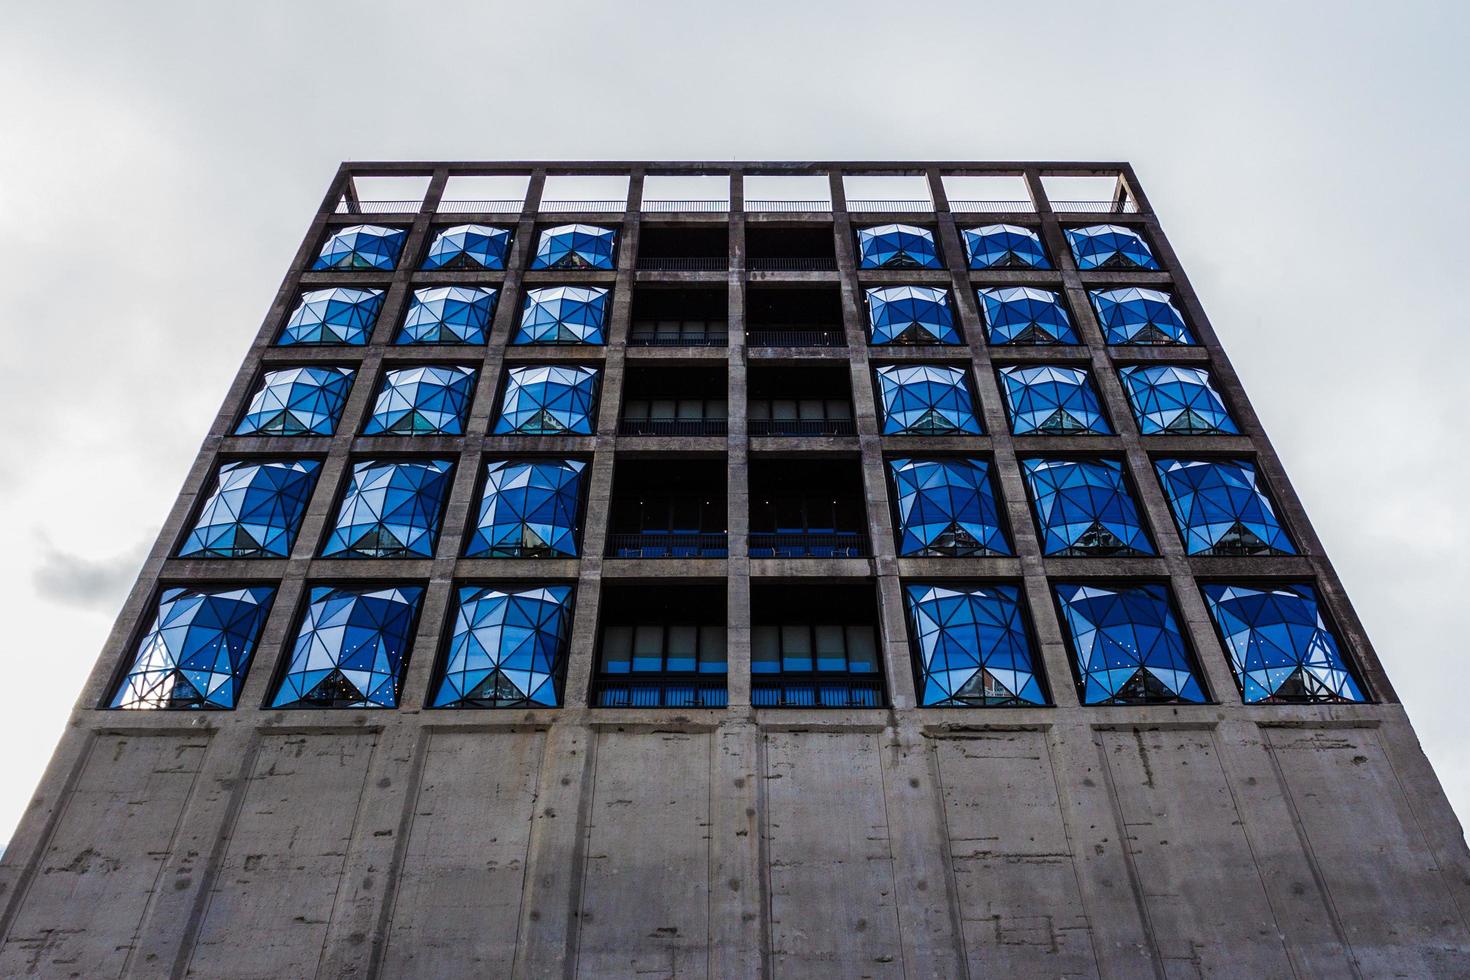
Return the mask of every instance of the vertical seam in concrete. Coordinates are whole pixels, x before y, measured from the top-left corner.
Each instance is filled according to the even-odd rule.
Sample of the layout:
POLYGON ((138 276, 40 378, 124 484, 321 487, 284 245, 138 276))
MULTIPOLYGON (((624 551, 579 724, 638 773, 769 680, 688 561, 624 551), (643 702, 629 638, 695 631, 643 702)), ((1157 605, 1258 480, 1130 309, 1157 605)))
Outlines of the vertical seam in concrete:
POLYGON ((754 774, 756 782, 756 803, 758 810, 757 825, 760 829, 760 838, 757 843, 761 885, 764 903, 762 964, 764 976, 773 977, 775 972, 773 884, 771 880, 770 839, 770 810, 767 785, 768 759, 767 733, 756 727, 756 760, 758 767, 754 774))
POLYGON ((594 825, 592 810, 595 804, 597 773, 597 760, 602 734, 600 729, 586 728, 588 743, 584 765, 583 788, 577 812, 578 827, 574 839, 572 861, 576 874, 572 876, 569 900, 568 934, 565 938, 564 976, 569 980, 578 975, 582 935, 581 920, 583 909, 582 898, 586 888, 590 835, 594 825))
POLYGON ((382 730, 372 732, 373 743, 364 765, 364 770, 341 858, 341 866, 338 871, 336 885, 327 917, 328 928, 324 932, 322 945, 318 955, 318 963, 314 976, 321 974, 322 965, 328 949, 331 932, 330 925, 336 918, 336 911, 339 904, 349 857, 356 835, 357 826, 360 820, 364 801, 373 772, 373 762, 382 742, 386 735, 382 730))
POLYGON ((386 877, 391 893, 386 895, 381 905, 368 963, 367 976, 372 979, 381 975, 389 945, 391 924, 394 920, 401 891, 402 877, 408 844, 415 825, 423 771, 436 731, 426 726, 417 742, 406 788, 404 806, 396 831, 397 837, 386 877))
POLYGON ((1282 792, 1282 798, 1290 814, 1292 823, 1315 883, 1321 895, 1335 934, 1348 954, 1348 962, 1354 977, 1362 978, 1358 958, 1342 922, 1332 894, 1303 823, 1288 781, 1285 776, 1276 753, 1276 747, 1267 728, 1263 740, 1264 745, 1282 792))
POLYGON ((1070 859, 1070 864, 1079 902, 1087 919, 1087 934, 1092 956, 1094 972, 1100 977, 1102 973, 1102 958, 1098 949, 1091 911, 1088 906, 1087 894, 1078 865, 1076 847, 1066 815, 1066 804, 1068 799, 1057 771, 1052 742, 1054 731, 1049 724, 1042 737, 1048 768, 1058 803, 1061 829, 1070 859))
POLYGON ((935 795, 935 805, 938 812, 939 823, 944 835, 940 845, 943 851, 945 873, 951 899, 949 904, 952 924, 959 946, 959 958, 966 978, 972 977, 969 958, 969 945, 964 926, 963 904, 954 867, 954 854, 953 839, 948 818, 948 809, 945 803, 945 790, 943 774, 937 751, 937 742, 920 732, 937 791, 935 795))
MULTIPOLYGON (((528 829, 524 855, 522 861, 522 883, 517 908, 516 933, 512 956, 512 975, 514 975, 514 962, 521 947, 521 933, 523 926, 525 912, 524 908, 531 870, 531 854, 533 835, 528 829)), ((551 741, 549 728, 540 731, 543 741, 542 750, 536 754, 536 768, 532 785, 540 788, 546 753, 546 747, 551 741)), ((535 804, 540 801, 538 795, 533 795, 531 820, 535 819, 535 804)))
MULTIPOLYGON (((1118 832, 1120 849, 1147 942, 1150 959, 1157 980, 1167 980, 1167 972, 1164 967, 1149 909, 1132 851, 1130 830, 1123 811, 1106 747, 1098 731, 1092 729, 1091 736, 1101 761, 1101 768, 1118 832)), ((1129 726, 1135 733, 1141 730, 1136 726, 1129 726)))
POLYGON ((715 805, 714 801, 717 766, 717 749, 720 741, 718 728, 705 733, 708 744, 706 764, 709 775, 707 782, 705 834, 706 847, 705 930, 705 947, 706 977, 714 977, 713 955, 715 945, 713 931, 714 918, 713 900, 716 878, 715 853, 713 843, 715 820, 715 805))
POLYGON ((891 896, 898 940, 899 959, 904 977, 908 977, 910 972, 904 939, 903 920, 898 893, 898 872, 893 846, 893 830, 889 807, 883 738, 888 731, 896 734, 896 724, 891 713, 887 726, 884 731, 868 736, 878 742, 875 746, 879 772, 878 784, 883 803, 885 840, 890 870, 891 896))

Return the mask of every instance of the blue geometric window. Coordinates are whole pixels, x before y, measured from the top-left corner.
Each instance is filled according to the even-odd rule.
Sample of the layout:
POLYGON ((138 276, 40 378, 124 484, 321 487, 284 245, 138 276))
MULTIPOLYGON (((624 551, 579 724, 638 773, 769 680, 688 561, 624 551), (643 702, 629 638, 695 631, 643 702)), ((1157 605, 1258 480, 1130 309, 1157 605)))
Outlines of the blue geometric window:
POLYGON ((512 344, 582 344, 599 345, 605 343, 604 326, 609 289, 601 287, 557 286, 527 289, 519 331, 512 344))
POLYGON ((108 704, 113 709, 233 709, 275 592, 270 586, 202 591, 185 588, 166 589, 160 597, 153 621, 137 647, 132 664, 108 704))
POLYGON ((355 373, 352 369, 341 367, 298 367, 266 372, 260 388, 253 395, 244 416, 235 431, 235 435, 332 435, 342 412, 355 373))
POLYGON ((278 346, 339 344, 357 346, 365 345, 379 314, 385 296, 382 289, 337 287, 305 292, 289 318, 277 342, 278 346))
POLYGON ((493 431, 497 434, 591 434, 598 386, 598 369, 591 367, 574 365, 514 367, 508 370, 499 415, 493 431))
POLYGON ((1157 459, 1155 465, 1189 555, 1222 555, 1294 554, 1295 550, 1280 523, 1251 463, 1243 460, 1199 460, 1157 459))
POLYGON ((998 224, 981 227, 964 229, 962 234, 971 270, 1006 268, 1050 269, 1051 267, 1037 233, 1031 229, 1013 225, 998 224))
POLYGON ((859 268, 942 269, 937 252, 933 233, 929 229, 899 224, 890 224, 858 230, 859 268))
POLYGON ((363 431, 365 435, 384 434, 400 435, 463 434, 465 416, 472 398, 476 372, 474 368, 459 366, 418 366, 387 370, 371 415, 363 431))
POLYGON ((1303 583, 1258 587, 1224 584, 1204 584, 1205 600, 1225 645, 1245 703, 1363 702, 1367 699, 1341 655, 1338 641, 1321 616, 1317 595, 1313 586, 1303 583))
POLYGON ((433 707, 507 708, 559 706, 570 630, 571 585, 549 585, 508 590, 492 587, 460 587, 444 672, 432 702, 433 707))
POLYGON ((1055 588, 1079 678, 1083 705, 1202 703, 1207 701, 1163 586, 1154 584, 1120 587, 1059 583, 1055 588))
POLYGON ((451 464, 448 460, 401 461, 364 461, 353 464, 353 476, 338 512, 335 527, 322 550, 322 557, 411 558, 432 558, 443 505, 449 489, 451 464))
POLYGON ((1099 269, 1128 269, 1157 270, 1159 267, 1147 244, 1137 232, 1129 228, 1113 225, 1100 225, 1087 227, 1067 229, 1066 234, 1079 269, 1083 271, 1099 269))
POLYGON ((466 557, 578 557, 578 517, 580 501, 580 480, 586 464, 578 460, 541 460, 497 460, 486 464, 486 484, 479 506, 477 522, 466 552, 466 557))
POLYGON ((1141 365, 1121 368, 1120 376, 1142 434, 1235 434, 1239 431, 1205 369, 1164 365, 1141 365))
POLYGON ((468 224, 445 228, 436 234, 423 264, 424 270, 451 269, 472 269, 503 270, 511 235, 508 229, 481 225, 468 224))
POLYGON ((1111 434, 1110 430, 1085 369, 1057 366, 1037 365, 1002 368, 999 372, 1014 434, 1111 434))
POLYGON ((536 252, 529 266, 531 270, 560 269, 587 269, 610 270, 614 268, 613 254, 616 232, 611 229, 579 224, 573 224, 546 229, 541 232, 536 252))
POLYGON ((1057 292, 1031 287, 979 288, 978 293, 989 342, 993 345, 1074 345, 1079 343, 1068 313, 1057 292))
POLYGON ((960 707, 1046 705, 1019 605, 1017 588, 1009 585, 960 586, 912 583, 905 588, 910 629, 916 646, 919 696, 921 706, 956 706, 960 707))
POLYGON ((273 708, 397 708, 417 610, 424 589, 417 587, 393 587, 374 589, 312 587, 307 611, 290 656, 288 666, 272 701, 273 708))
POLYGON ((366 225, 356 225, 338 230, 325 243, 312 267, 313 272, 331 269, 360 269, 393 270, 407 235, 406 229, 366 225))
POLYGON ((920 364, 883 366, 876 368, 884 414, 883 434, 980 434, 982 430, 974 412, 974 401, 962 368, 920 364))
POLYGON ((1170 293, 1137 287, 1122 287, 1111 289, 1090 291, 1091 302, 1102 326, 1107 344, 1113 345, 1191 345, 1195 342, 1180 312, 1174 307, 1170 293))
POLYGON ((891 286, 866 289, 870 325, 870 340, 873 345, 900 344, 932 344, 959 345, 964 342, 955 328, 947 290, 942 288, 921 286, 891 286))
POLYGON ((318 475, 320 464, 314 460, 264 462, 238 461, 224 464, 219 469, 215 488, 206 501, 192 530, 179 551, 180 557, 244 557, 255 558, 288 557, 318 475))
POLYGON ((977 459, 894 459, 889 464, 895 485, 898 515, 899 554, 903 556, 950 556, 1011 555, 1011 549, 1001 528, 987 463, 977 459))
POLYGON ((1049 556, 1152 555, 1154 551, 1143 529, 1136 506, 1126 486, 1121 464, 1111 460, 1033 459, 1022 460, 1022 468, 1032 499, 1042 539, 1043 553, 1049 556))
POLYGON ((459 344, 476 345, 485 344, 498 294, 494 287, 421 287, 414 291, 406 318, 394 343, 401 345, 434 344, 459 344))

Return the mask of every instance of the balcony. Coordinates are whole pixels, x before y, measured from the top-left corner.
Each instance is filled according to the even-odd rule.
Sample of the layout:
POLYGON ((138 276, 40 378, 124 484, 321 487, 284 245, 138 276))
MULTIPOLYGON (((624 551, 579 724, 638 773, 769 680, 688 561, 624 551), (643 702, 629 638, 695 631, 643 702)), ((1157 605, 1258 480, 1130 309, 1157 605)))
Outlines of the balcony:
POLYGON ((749 556, 753 558, 856 558, 869 556, 868 534, 858 531, 819 532, 811 531, 789 532, 759 532, 751 531, 748 542, 749 556))
POLYGON ((832 436, 856 434, 850 383, 850 374, 846 365, 805 365, 797 366, 756 364, 748 371, 748 433, 753 436, 832 436))
POLYGON ((791 580, 764 580, 751 584, 751 667, 752 703, 759 707, 824 708, 868 708, 884 706, 885 694, 877 641, 877 599, 875 583, 828 585, 796 584, 791 580))
POLYGON ((696 272, 724 272, 728 267, 728 260, 726 256, 691 257, 687 256, 661 257, 640 255, 636 260, 635 266, 637 271, 696 272))
POLYGON ((836 257, 806 256, 783 256, 781 257, 751 257, 747 259, 747 270, 754 272, 828 272, 837 271, 836 257))
POLYGON ((847 418, 831 418, 809 419, 787 418, 750 418, 747 423, 749 436, 849 436, 856 435, 855 419, 847 418))
POLYGON ((758 707, 789 708, 881 708, 885 702, 883 681, 879 678, 857 679, 839 675, 825 677, 819 674, 801 675, 783 674, 779 677, 752 677, 751 688, 752 705, 758 707))
POLYGON ((723 457, 649 459, 620 457, 615 461, 606 555, 615 558, 720 558, 727 557, 726 462, 723 457))
POLYGON ((728 556, 727 533, 723 532, 646 531, 634 533, 613 533, 609 535, 608 557, 649 559, 656 558, 723 558, 728 556))
POLYGON ((754 347, 846 347, 840 290, 834 286, 819 285, 793 286, 754 286, 747 290, 746 303, 748 343, 754 347))
POLYGON ((728 703, 728 694, 724 677, 715 678, 695 674, 687 676, 663 675, 655 678, 641 679, 614 677, 599 677, 594 679, 591 686, 591 706, 601 708, 725 708, 728 703))
POLYGON ((729 211, 729 201, 725 199, 651 199, 645 198, 642 202, 640 208, 643 213, 722 213, 729 211))
POLYGON ((634 286, 629 346, 726 346, 728 339, 728 290, 722 286, 718 288, 671 287, 666 285, 641 283, 634 286))
POLYGON ((747 226, 746 239, 747 268, 754 272, 780 271, 785 272, 824 272, 836 270, 835 239, 831 226, 767 226, 760 223, 747 226))
POLYGON ((725 436, 728 430, 727 420, 723 418, 682 418, 668 417, 628 418, 620 418, 618 433, 625 436, 725 436))
POLYGON ((949 203, 951 212, 956 213, 1035 213, 1035 204, 1029 199, 1019 200, 959 200, 951 199, 949 203))
POLYGON ((747 334, 747 344, 752 347, 785 348, 818 347, 846 347, 846 338, 844 329, 840 327, 762 327, 751 327, 747 334))
POLYGON ((831 199, 745 199, 744 210, 750 212, 785 213, 818 212, 830 212, 832 208, 831 199))

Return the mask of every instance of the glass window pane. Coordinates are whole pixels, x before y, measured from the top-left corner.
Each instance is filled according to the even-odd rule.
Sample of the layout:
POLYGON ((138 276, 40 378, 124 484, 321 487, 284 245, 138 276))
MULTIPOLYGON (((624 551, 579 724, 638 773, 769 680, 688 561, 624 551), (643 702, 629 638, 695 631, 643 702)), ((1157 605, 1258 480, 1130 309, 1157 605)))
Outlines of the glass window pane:
POLYGON ((774 399, 771 405, 772 419, 797 419, 797 407, 795 399, 774 399))
POLYGON ((658 321, 657 326, 657 336, 665 338, 674 338, 678 336, 680 328, 680 322, 671 320, 669 321, 658 321))
POLYGON ((697 627, 692 625, 671 625, 668 629, 667 671, 694 671, 696 666, 697 627))
POLYGON ((799 418, 807 420, 819 420, 824 418, 824 402, 820 399, 802 399, 799 404, 799 418))
POLYGON ((727 403, 725 399, 711 399, 707 404, 706 417, 713 419, 723 419, 727 418, 727 403))
POLYGON ((813 669, 811 652, 811 638, 809 626, 801 625, 781 626, 782 669, 786 671, 809 671, 813 669))
POLYGON ((671 399, 654 399, 651 403, 651 418, 662 419, 671 419, 675 417, 675 402, 671 399))
POLYGON ((677 405, 677 419, 699 419, 704 417, 703 401, 699 399, 680 399, 677 405))
POLYGON ((825 405, 826 417, 830 419, 847 419, 851 418, 851 406, 849 402, 845 400, 828 400, 825 405))
POLYGON ((663 627, 659 625, 640 625, 635 628, 633 652, 633 670, 638 671, 658 671, 663 669, 663 627))
POLYGON ((608 673, 628 673, 630 666, 632 631, 630 627, 621 626, 605 628, 602 649, 602 671, 608 673))
POLYGON ((701 626, 700 631, 699 672, 716 673, 725 673, 727 669, 726 630, 724 626, 701 626))
POLYGON ((771 417, 770 412, 770 404, 767 400, 761 399, 748 401, 748 417, 752 419, 768 419, 771 417))
POLYGON ((874 632, 872 626, 848 626, 846 630, 847 640, 848 670, 854 673, 876 673, 878 669, 877 655, 874 632))
POLYGON ((752 673, 765 673, 780 672, 780 645, 778 628, 771 626, 757 626, 752 628, 752 673))
POLYGON ((624 413, 624 417, 631 419, 644 419, 648 417, 648 402, 643 400, 635 400, 626 402, 624 413))
POLYGON ((843 626, 822 624, 815 626, 817 662, 817 669, 825 671, 845 671, 847 667, 843 626))

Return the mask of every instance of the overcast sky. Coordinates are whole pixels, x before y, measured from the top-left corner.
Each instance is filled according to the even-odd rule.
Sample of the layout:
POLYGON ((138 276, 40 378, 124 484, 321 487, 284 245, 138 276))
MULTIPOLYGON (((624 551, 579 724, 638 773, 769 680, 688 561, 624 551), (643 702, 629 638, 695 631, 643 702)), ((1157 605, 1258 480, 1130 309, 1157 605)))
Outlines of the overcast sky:
POLYGON ((554 3, 15 3, 4 4, 0 46, 0 402, 0 505, 9 544, 0 579, 5 624, 0 708, 0 842, 8 837, 329 179, 341 159, 1125 159, 1132 160, 1314 521, 1454 803, 1470 813, 1463 626, 1470 545, 1465 376, 1470 357, 1463 287, 1470 189, 1466 178, 1470 5, 1462 3, 988 3, 554 3))

